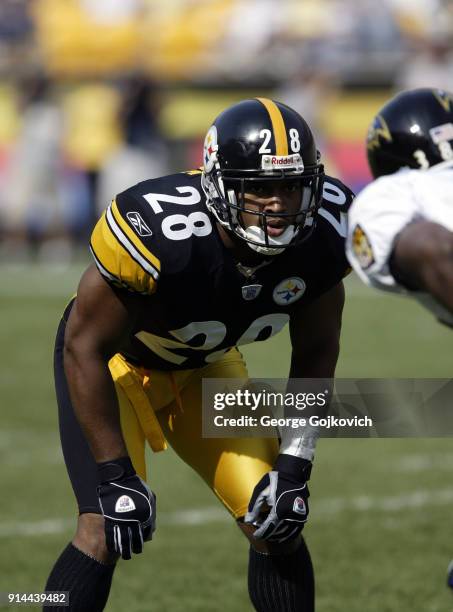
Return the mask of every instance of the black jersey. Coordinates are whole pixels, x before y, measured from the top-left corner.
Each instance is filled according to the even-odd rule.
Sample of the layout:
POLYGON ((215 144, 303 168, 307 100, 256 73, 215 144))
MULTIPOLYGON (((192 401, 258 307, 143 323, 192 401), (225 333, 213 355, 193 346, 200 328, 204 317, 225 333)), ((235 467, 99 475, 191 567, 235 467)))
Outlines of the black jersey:
POLYGON ((283 328, 296 308, 315 299, 338 283, 350 269, 344 253, 347 211, 354 195, 337 179, 325 177, 323 200, 315 230, 305 242, 287 249, 253 271, 240 266, 219 236, 215 220, 207 209, 201 183, 201 172, 195 171, 144 181, 119 194, 102 216, 92 233, 91 248, 98 270, 109 283, 143 295, 142 313, 123 352, 126 358, 145 367, 165 370, 188 369, 200 367, 219 358, 232 347, 266 339, 283 328))

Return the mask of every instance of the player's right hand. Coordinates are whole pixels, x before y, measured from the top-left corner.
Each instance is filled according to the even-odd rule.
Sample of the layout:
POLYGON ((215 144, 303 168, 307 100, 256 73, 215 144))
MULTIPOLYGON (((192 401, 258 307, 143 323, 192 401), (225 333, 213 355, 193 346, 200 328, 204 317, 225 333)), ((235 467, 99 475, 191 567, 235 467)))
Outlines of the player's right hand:
POLYGON ((303 528, 309 513, 308 502, 309 494, 307 482, 310 477, 312 464, 308 460, 284 454, 279 454, 274 465, 274 469, 263 476, 254 489, 244 521, 257 527, 253 535, 257 539, 281 543, 298 537, 303 528))
POLYGON ((123 559, 130 559, 133 553, 137 554, 142 552, 145 541, 150 540, 155 529, 156 507, 156 497, 146 484, 136 473, 129 457, 121 457, 121 458, 97 464, 99 485, 97 489, 100 505, 105 521, 105 528, 106 542, 109 552, 120 554, 123 559))

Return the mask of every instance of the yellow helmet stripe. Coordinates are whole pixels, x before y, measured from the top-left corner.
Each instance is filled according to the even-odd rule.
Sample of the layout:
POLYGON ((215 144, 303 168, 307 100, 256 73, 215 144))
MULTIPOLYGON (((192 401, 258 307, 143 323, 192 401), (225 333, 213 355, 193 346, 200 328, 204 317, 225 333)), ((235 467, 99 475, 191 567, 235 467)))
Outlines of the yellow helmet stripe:
POLYGON ((255 98, 264 105, 269 114, 271 120, 276 146, 276 155, 288 155, 288 140, 284 121, 280 110, 273 100, 265 98, 255 98))

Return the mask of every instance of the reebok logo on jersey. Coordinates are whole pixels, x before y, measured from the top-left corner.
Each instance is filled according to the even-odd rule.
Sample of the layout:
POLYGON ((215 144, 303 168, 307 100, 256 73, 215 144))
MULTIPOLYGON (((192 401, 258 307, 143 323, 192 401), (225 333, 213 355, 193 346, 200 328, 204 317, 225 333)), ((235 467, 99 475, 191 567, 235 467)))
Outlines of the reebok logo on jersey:
POLYGON ((136 509, 136 507, 133 501, 129 496, 125 495, 124 495, 120 497, 119 497, 116 503, 115 508, 115 512, 118 513, 124 513, 132 511, 136 509))
POLYGON ((298 514, 302 515, 306 515, 307 514, 305 502, 303 498, 299 497, 297 497, 294 501, 293 507, 293 511, 298 514))
POLYGON ((371 244, 366 234, 360 225, 356 225, 353 231, 352 238, 352 250, 362 269, 368 269, 375 261, 374 255, 371 244))
POLYGON ((126 216, 132 225, 137 234, 142 237, 151 236, 153 232, 147 225, 141 216, 138 212, 128 212, 126 216))

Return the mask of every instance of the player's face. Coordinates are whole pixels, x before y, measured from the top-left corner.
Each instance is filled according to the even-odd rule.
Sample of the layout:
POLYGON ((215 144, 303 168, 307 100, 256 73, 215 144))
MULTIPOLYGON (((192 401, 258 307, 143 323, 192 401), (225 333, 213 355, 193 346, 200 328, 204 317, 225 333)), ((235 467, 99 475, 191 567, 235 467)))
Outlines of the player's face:
POLYGON ((300 181, 296 180, 278 181, 266 181, 250 181, 246 184, 244 196, 244 207, 248 212, 241 212, 242 221, 245 228, 254 225, 263 224, 263 217, 258 221, 255 213, 266 213, 266 215, 274 215, 266 217, 268 235, 273 238, 279 237, 289 225, 294 224, 301 205, 301 186, 300 181))

